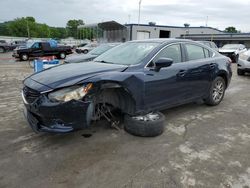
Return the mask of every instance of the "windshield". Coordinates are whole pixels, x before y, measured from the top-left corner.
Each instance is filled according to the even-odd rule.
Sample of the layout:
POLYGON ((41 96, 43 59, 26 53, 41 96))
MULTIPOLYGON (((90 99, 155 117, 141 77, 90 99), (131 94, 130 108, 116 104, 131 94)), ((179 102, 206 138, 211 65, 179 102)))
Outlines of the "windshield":
POLYGON ((240 45, 234 44, 229 44, 225 45, 221 48, 224 49, 237 49, 241 46, 240 45))
POLYGON ((159 43, 151 42, 129 42, 120 45, 110 50, 96 58, 94 61, 106 63, 119 64, 128 65, 137 64, 149 54, 155 47, 159 45, 159 43))
POLYGON ((26 44, 27 49, 28 48, 32 48, 31 47, 34 43, 35 42, 28 41, 26 44))
POLYGON ((117 45, 106 44, 104 44, 100 46, 95 48, 95 49, 92 50, 90 54, 95 55, 99 55, 112 48, 116 46, 117 45))

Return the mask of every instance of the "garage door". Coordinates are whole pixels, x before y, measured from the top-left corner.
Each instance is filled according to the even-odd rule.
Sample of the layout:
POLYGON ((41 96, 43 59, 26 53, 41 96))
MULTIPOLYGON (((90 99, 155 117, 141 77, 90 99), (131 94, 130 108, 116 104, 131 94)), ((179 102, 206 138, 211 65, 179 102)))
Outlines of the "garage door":
POLYGON ((150 32, 144 31, 137 31, 137 40, 149 39, 150 37, 150 32))

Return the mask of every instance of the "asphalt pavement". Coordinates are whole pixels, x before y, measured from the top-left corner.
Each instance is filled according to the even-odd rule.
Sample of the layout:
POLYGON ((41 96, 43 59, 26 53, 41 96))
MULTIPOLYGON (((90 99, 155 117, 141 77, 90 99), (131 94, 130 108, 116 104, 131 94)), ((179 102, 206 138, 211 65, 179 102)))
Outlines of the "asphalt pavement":
POLYGON ((29 62, 17 62, 11 57, 11 53, 0 54, 0 188, 7 188, 84 188, 156 188, 185 188, 189 187, 214 188, 250 188, 250 75, 239 77, 236 73, 236 65, 233 64, 233 77, 224 99, 220 105, 215 107, 210 107, 200 102, 194 103, 163 111, 166 116, 165 126, 166 130, 162 135, 154 138, 142 138, 133 136, 122 130, 118 131, 110 127, 107 122, 103 121, 96 123, 89 129, 61 135, 60 134, 34 133, 28 125, 22 114, 23 105, 20 93, 22 88, 22 80, 33 72, 29 62))

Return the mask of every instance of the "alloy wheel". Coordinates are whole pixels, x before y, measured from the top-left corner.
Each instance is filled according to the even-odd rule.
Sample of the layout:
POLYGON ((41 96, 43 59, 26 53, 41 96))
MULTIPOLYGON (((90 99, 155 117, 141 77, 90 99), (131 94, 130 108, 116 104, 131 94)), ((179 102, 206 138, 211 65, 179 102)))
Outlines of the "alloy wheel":
POLYGON ((218 80, 217 81, 214 85, 212 96, 212 97, 214 101, 214 102, 218 103, 216 102, 220 102, 223 97, 224 94, 225 86, 223 82, 224 81, 218 80))

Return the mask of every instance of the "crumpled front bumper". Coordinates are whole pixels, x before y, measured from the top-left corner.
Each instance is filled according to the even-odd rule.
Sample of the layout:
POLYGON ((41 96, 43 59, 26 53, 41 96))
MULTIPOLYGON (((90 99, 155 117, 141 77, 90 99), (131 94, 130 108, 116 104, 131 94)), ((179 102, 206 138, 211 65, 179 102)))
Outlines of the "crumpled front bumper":
POLYGON ((90 102, 86 102, 82 101, 74 100, 68 102, 60 103, 56 103, 52 102, 44 95, 42 95, 36 100, 32 103, 28 103, 25 99, 23 95, 24 106, 25 104, 24 114, 31 128, 36 132, 66 133, 81 129, 86 128, 90 125, 91 118, 93 111, 93 104, 90 102))

